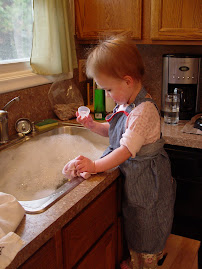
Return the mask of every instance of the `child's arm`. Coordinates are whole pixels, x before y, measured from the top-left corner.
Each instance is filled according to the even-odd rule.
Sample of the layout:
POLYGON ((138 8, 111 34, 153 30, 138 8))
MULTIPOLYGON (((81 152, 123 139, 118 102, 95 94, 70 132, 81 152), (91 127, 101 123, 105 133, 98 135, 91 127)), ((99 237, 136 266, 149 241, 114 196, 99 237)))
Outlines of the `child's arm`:
POLYGON ((108 137, 109 123, 107 122, 101 123, 94 121, 93 120, 91 116, 85 117, 82 120, 81 116, 79 116, 78 112, 76 112, 77 120, 77 122, 81 123, 83 126, 89 129, 93 132, 103 136, 108 137))
POLYGON ((76 168, 79 173, 83 172, 96 173, 105 171, 113 168, 119 165, 128 159, 131 155, 130 151, 124 146, 120 146, 120 147, 116 149, 104 157, 95 161, 94 162, 87 158, 83 156, 78 156, 76 159, 76 163, 75 161, 76 168))

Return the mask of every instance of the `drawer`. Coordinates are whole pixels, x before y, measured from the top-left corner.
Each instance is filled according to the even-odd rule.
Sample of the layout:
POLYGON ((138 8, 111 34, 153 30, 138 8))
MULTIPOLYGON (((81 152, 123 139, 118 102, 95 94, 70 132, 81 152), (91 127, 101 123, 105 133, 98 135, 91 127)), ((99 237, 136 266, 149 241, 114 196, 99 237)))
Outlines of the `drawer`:
POLYGON ((70 268, 77 263, 80 258, 84 255, 107 229, 116 219, 117 215, 117 188, 116 183, 114 183, 88 206, 68 225, 62 229, 63 246, 64 268, 70 268))
POLYGON ((114 224, 104 235, 92 249, 76 267, 78 269, 85 269, 89 268, 96 269, 113 269, 115 268, 116 254, 116 227, 114 224))

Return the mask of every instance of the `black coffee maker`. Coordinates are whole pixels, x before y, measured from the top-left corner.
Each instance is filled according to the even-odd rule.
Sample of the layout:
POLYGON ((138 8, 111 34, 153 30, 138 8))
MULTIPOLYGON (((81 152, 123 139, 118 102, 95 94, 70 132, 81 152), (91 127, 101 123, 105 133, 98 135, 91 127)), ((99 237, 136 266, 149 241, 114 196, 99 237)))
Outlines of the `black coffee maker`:
POLYGON ((174 54, 164 54, 163 57, 163 68, 162 91, 162 98, 161 111, 163 116, 164 114, 165 102, 165 98, 166 94, 174 93, 178 93, 180 98, 180 105, 179 120, 188 120, 192 118, 196 114, 199 112, 199 91, 200 93, 199 87, 200 67, 201 59, 201 55, 196 55, 174 54))

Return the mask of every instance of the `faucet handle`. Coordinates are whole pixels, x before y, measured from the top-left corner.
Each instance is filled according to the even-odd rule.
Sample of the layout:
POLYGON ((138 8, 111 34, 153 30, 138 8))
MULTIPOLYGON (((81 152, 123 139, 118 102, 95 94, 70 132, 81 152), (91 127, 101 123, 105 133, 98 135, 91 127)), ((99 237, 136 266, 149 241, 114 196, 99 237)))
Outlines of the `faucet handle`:
POLYGON ((17 103, 20 99, 19 95, 18 97, 16 97, 9 101, 3 108, 3 110, 5 110, 6 111, 11 105, 14 101, 17 101, 17 103))

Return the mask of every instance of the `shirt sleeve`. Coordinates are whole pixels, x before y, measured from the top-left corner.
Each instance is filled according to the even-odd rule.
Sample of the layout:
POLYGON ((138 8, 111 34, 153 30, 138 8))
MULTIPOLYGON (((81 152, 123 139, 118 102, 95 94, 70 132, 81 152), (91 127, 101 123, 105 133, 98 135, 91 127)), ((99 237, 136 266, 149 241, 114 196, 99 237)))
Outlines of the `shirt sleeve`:
POLYGON ((125 133, 123 134, 121 139, 120 141, 120 145, 122 145, 126 146, 132 155, 131 157, 133 158, 135 157, 137 152, 139 152, 140 149, 144 143, 145 140, 143 136, 139 135, 139 134, 134 132, 127 128, 125 133))
POLYGON ((154 104, 148 101, 142 103, 138 106, 133 109, 129 115, 126 124, 126 130, 122 137, 120 141, 120 145, 122 145, 126 146, 131 153, 133 158, 134 156, 135 158, 137 151, 138 153, 142 146, 146 144, 155 142, 160 136, 160 119, 159 114, 154 104))

